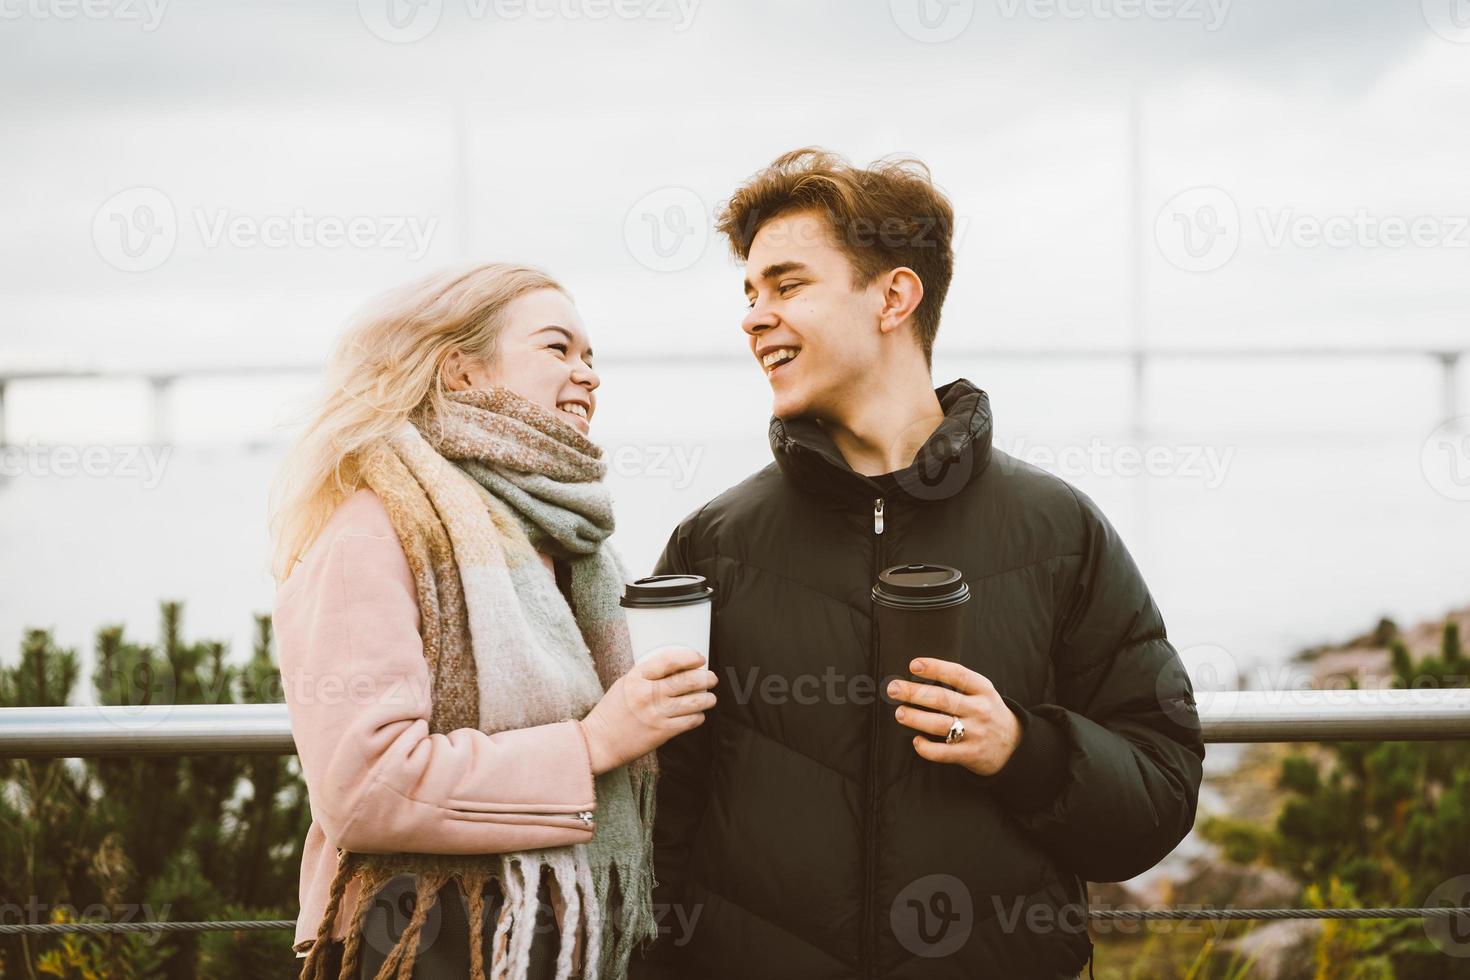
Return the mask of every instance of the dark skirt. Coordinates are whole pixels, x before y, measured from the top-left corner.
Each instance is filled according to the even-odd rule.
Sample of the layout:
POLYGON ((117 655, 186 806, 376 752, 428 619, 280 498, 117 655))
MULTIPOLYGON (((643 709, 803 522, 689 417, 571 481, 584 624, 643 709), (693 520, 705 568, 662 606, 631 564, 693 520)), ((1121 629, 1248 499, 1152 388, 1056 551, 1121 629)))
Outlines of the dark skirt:
MULTIPOLYGON (((469 928, 466 903, 455 882, 443 886, 423 925, 412 974, 413 980, 462 980, 469 976, 469 928)), ((413 877, 405 875, 392 879, 372 902, 364 917, 359 980, 373 980, 415 910, 413 877)), ((551 874, 546 873, 540 884, 536 929, 531 948, 527 980, 554 980, 561 941, 550 896, 551 874)), ((492 958, 493 926, 504 900, 497 881, 488 881, 484 893, 485 924, 480 930, 485 968, 488 972, 492 958)), ((331 940, 327 952, 327 976, 337 978, 340 972, 344 947, 340 941, 331 940)))

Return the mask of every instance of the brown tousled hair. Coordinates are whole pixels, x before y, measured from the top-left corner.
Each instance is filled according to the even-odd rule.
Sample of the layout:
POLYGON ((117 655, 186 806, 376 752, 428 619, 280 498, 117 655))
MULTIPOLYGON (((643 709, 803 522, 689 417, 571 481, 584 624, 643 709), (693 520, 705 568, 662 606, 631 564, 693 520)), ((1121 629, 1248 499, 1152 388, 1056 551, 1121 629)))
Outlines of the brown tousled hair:
POLYGON ((716 230, 728 237, 733 254, 743 263, 761 226, 780 216, 808 211, 823 215, 835 242, 852 264, 854 289, 866 286, 879 274, 898 267, 912 268, 924 286, 924 295, 914 313, 916 336, 928 366, 953 270, 953 209, 945 195, 934 185, 926 164, 914 159, 879 160, 867 168, 855 168, 843 158, 818 147, 807 147, 787 152, 747 180, 723 206, 717 216, 716 230))

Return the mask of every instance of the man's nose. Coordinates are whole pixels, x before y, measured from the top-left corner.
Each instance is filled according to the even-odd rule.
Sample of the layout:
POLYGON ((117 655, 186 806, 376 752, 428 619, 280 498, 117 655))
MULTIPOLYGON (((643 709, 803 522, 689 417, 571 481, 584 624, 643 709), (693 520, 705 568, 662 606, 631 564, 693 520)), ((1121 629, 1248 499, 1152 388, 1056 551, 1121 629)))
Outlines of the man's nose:
POLYGON ((775 325, 775 318, 773 314, 757 305, 751 308, 742 321, 742 329, 748 334, 755 336, 765 330, 769 329, 775 325))

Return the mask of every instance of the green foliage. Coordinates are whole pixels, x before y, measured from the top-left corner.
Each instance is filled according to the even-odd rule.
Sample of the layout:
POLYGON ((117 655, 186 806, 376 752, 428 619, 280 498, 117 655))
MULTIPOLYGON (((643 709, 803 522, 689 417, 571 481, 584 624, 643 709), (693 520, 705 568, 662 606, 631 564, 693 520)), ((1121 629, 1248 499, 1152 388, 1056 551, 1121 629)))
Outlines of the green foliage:
POLYGON ((1277 837, 1268 829, 1250 821, 1212 815, 1203 818, 1198 825, 1198 831, 1204 839, 1219 846, 1228 860, 1238 864, 1251 864, 1275 857, 1277 837))
MULTIPOLYGON (((1298 754, 1284 760, 1278 784, 1289 795, 1276 820, 1274 839, 1261 843, 1255 852, 1302 880, 1315 907, 1421 906, 1436 886, 1470 868, 1470 744, 1447 742, 1334 743, 1326 747, 1327 763, 1298 754)), ((1470 976, 1470 962, 1453 959, 1429 943, 1421 920, 1327 921, 1317 948, 1318 980, 1470 976)), ((1448 623, 1439 652, 1415 659, 1402 640, 1395 638, 1389 646, 1396 687, 1441 688, 1466 685, 1464 654, 1456 625, 1448 623)))
MULTIPOLYGON (((1314 980, 1394 980, 1395 974, 1390 958, 1383 952, 1388 931, 1381 924, 1386 921, 1392 923, 1392 927, 1402 927, 1403 920, 1339 920, 1323 919, 1323 929, 1315 951, 1316 971, 1314 980)), ((1306 906, 1312 908, 1361 908, 1352 887, 1332 877, 1325 892, 1319 884, 1310 884, 1303 895, 1306 906)))
MULTIPOLYGON (((89 921, 168 921, 293 917, 301 849, 310 818, 305 787, 294 757, 272 755, 211 756, 0 761, 0 879, 7 883, 7 900, 30 902, 22 921, 47 921, 62 915, 89 921)), ((257 616, 254 648, 248 663, 230 664, 222 642, 185 640, 180 603, 164 602, 157 644, 132 643, 116 625, 98 630, 91 683, 94 702, 123 712, 145 705, 282 702, 269 616, 257 616)), ((0 976, 105 977, 109 979, 276 976, 293 961, 289 929, 235 934, 196 933, 45 937, 0 937, 0 976)), ((16 667, 0 668, 0 707, 64 705, 71 702, 81 675, 76 651, 59 648, 48 631, 27 631, 16 667)))
MULTIPOLYGON (((201 936, 199 965, 200 975, 219 980, 253 980, 284 975, 283 964, 295 963, 289 950, 283 953, 277 936, 265 931, 252 930, 233 932, 210 932, 201 936)), ((224 906, 219 915, 219 919, 287 919, 296 917, 294 904, 275 908, 252 908, 232 904, 224 906)))

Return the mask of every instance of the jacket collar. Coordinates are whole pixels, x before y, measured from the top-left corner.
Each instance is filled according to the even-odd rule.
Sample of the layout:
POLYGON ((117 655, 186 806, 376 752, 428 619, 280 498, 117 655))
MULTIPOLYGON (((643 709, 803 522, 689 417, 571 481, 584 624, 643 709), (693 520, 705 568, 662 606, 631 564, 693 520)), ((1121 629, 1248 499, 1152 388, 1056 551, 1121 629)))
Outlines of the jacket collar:
POLYGON ((786 478, 803 490, 834 498, 849 499, 855 496, 892 498, 898 496, 924 502, 945 498, 961 491, 990 463, 992 443, 992 417, 987 393, 962 377, 934 390, 946 417, 917 453, 909 467, 885 475, 869 477, 853 471, 827 433, 812 417, 802 417, 786 420, 772 416, 769 427, 769 438, 774 458, 786 478))

